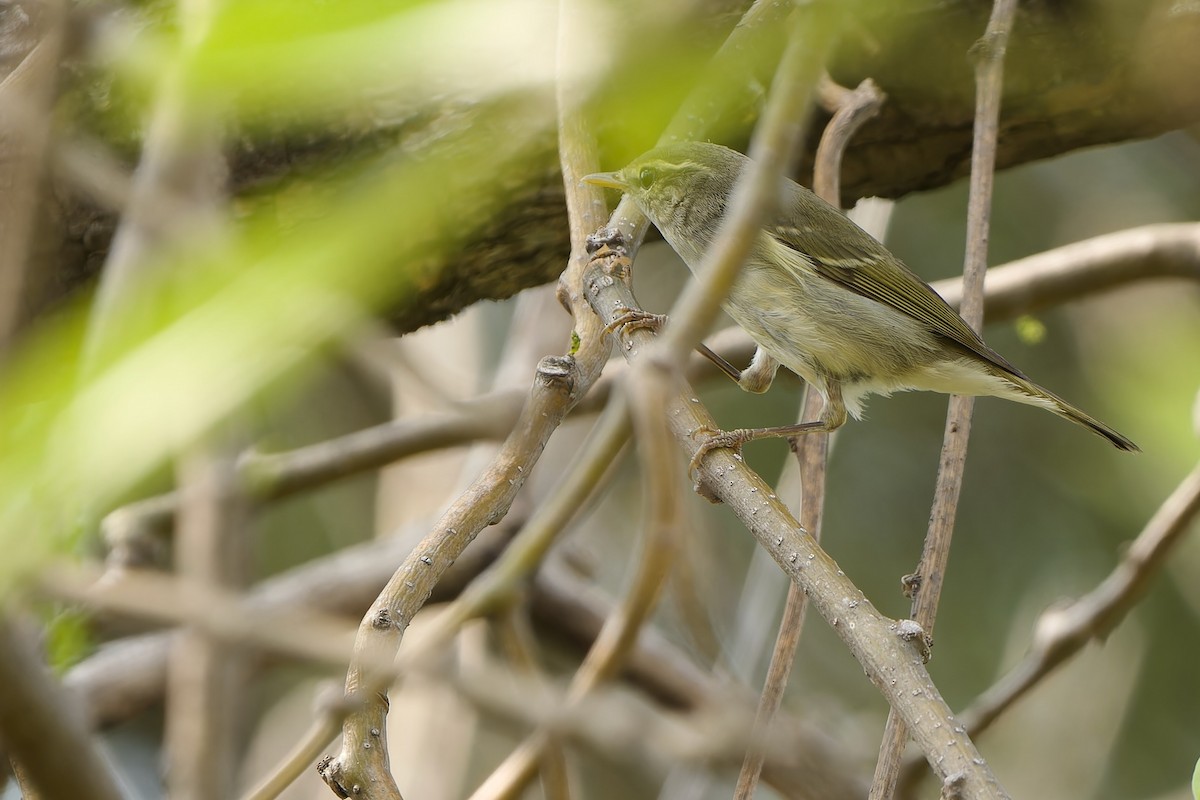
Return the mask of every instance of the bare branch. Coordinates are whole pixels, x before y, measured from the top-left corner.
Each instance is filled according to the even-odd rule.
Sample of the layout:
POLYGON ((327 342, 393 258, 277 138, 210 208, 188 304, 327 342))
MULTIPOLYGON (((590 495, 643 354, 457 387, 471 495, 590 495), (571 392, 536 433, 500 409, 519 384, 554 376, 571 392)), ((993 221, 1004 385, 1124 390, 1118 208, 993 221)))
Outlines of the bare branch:
MULTIPOLYGON (((1016 11, 1016 0, 995 0, 986 32, 971 50, 976 60, 976 108, 968 206, 967 237, 960 315, 977 331, 982 328, 984 312, 984 281, 987 270, 988 239, 1004 74, 1004 58, 1016 11)), ((952 395, 949 403, 934 500, 923 552, 915 575, 905 579, 912 598, 911 618, 918 624, 926 647, 932 646, 934 627, 944 576, 948 563, 965 465, 974 401, 972 397, 952 395)), ((894 708, 889 712, 869 800, 885 800, 894 796, 906 740, 905 726, 894 708)), ((963 791, 964 798, 976 796, 963 791)))
MULTIPOLYGON (((652 394, 661 387, 661 381, 644 382, 644 391, 650 393, 641 404, 632 404, 642 459, 642 474, 647 482, 647 511, 641 549, 633 558, 634 577, 620 604, 608 618, 572 680, 567 703, 578 704, 598 686, 615 675, 634 649, 640 630, 655 606, 677 554, 681 534, 678 487, 674 479, 674 463, 667 448, 666 429, 658 413, 663 404, 652 394)), ((547 731, 539 730, 519 747, 472 796, 476 800, 513 797, 529 782, 551 739, 547 731)), ((624 399, 616 396, 605 417, 620 415, 624 422, 624 399)))
POLYGON ((116 576, 104 573, 95 564, 73 565, 58 564, 44 570, 39 577, 39 590, 50 596, 169 625, 191 625, 224 642, 303 659, 325 666, 342 667, 350 662, 352 637, 345 619, 294 604, 289 607, 266 607, 248 602, 245 596, 221 587, 151 571, 128 571, 116 576))
POLYGON ((842 161, 847 147, 854 135, 863 124, 878 114, 887 97, 870 78, 865 79, 853 90, 848 90, 835 84, 826 74, 821 81, 820 91, 827 108, 832 104, 833 116, 823 132, 815 154, 813 191, 836 208, 841 206, 840 178, 842 161))
MULTIPOLYGON (((518 417, 526 392, 503 389, 469 401, 448 412, 412 419, 392 421, 336 438, 282 453, 262 453, 252 449, 239 456, 234 489, 241 500, 262 503, 275 501, 427 451, 470 443, 482 439, 501 439, 510 432, 518 417)), ((101 523, 102 532, 116 562, 138 565, 145 561, 140 552, 146 549, 145 541, 171 526, 181 495, 176 491, 138 501, 110 512, 101 523)))
POLYGON ((623 398, 615 397, 599 420, 570 470, 546 501, 540 504, 522 529, 495 563, 467 586, 462 593, 440 616, 422 639, 421 648, 406 654, 403 663, 417 663, 429 653, 447 643, 468 620, 481 616, 492 614, 514 602, 540 565, 554 542, 604 480, 629 437, 629 421, 623 398))
POLYGON ((601 366, 597 344, 593 343, 590 353, 576 357, 545 358, 539 366, 533 390, 518 423, 493 462, 451 506, 431 532, 405 559, 367 614, 360 627, 356 660, 347 677, 347 694, 369 689, 366 707, 352 714, 344 725, 342 754, 322 773, 328 783, 347 793, 352 786, 375 787, 367 797, 396 797, 386 762, 386 748, 381 740, 386 718, 386 698, 381 691, 386 684, 364 672, 362 664, 377 662, 386 653, 394 653, 412 617, 426 601, 439 579, 483 527, 502 519, 542 451, 550 434, 564 417, 580 391, 585 390, 601 366))
MULTIPOLYGON (((840 197, 838 186, 842 156, 849 141, 862 123, 878 112, 885 98, 868 78, 852 93, 837 86, 825 75, 818 86, 824 104, 836 104, 833 119, 823 132, 817 152, 814 184, 823 199, 836 206, 840 197)), ((803 629, 807 602, 804 592, 794 582, 790 582, 780 623, 756 717, 756 726, 766 726, 779 711, 803 629)), ((789 439, 789 445, 795 453, 802 489, 799 518, 801 525, 819 543, 824 506, 827 461, 830 437, 829 433, 819 432, 789 439)), ((758 752, 748 752, 740 773, 734 796, 736 800, 747 800, 753 796, 763 767, 763 758, 758 752)), ((817 419, 822 403, 821 395, 809 386, 802 403, 798 422, 817 419)))
MULTIPOLYGON (((1036 622, 1031 650, 1024 659, 978 697, 959 717, 974 736, 986 731, 996 719, 1058 667, 1079 652, 1089 642, 1106 638, 1140 599, 1172 550, 1200 514, 1200 466, 1196 466, 1162 504, 1123 555, 1112 572, 1092 591, 1067 605, 1047 609, 1036 622)), ((925 771, 923 763, 911 761, 905 764, 901 785, 910 794, 925 771)))
POLYGON ((280 795, 320 757, 321 752, 337 734, 345 717, 354 707, 336 686, 330 685, 321 692, 317 699, 315 718, 310 727, 291 750, 275 768, 268 772, 258 784, 244 796, 243 800, 273 800, 280 795))
MULTIPOLYGON (((1172 278, 1200 281, 1200 224, 1191 223, 1149 225, 1099 236, 1052 249, 989 269, 986 284, 985 313, 988 321, 1000 321, 1145 281, 1172 278)), ((962 296, 961 279, 935 282, 934 287, 952 306, 959 307, 962 296)))

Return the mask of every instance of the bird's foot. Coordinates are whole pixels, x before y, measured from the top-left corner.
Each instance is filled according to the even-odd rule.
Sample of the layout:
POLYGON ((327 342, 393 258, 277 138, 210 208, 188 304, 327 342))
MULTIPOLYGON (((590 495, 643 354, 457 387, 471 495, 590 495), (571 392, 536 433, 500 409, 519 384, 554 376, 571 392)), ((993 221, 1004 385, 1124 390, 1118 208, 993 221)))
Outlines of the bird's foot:
POLYGON ((746 428, 727 431, 713 431, 707 428, 701 429, 700 433, 709 433, 708 437, 703 441, 689 463, 689 474, 694 480, 700 463, 709 452, 715 449, 732 449, 739 458, 742 446, 748 442, 766 438, 783 438, 812 433, 827 432, 838 426, 822 421, 814 421, 788 425, 763 428, 746 428))
POLYGON ((605 329, 606 335, 621 330, 627 331, 639 329, 647 329, 658 333, 666 323, 668 319, 667 315, 653 313, 638 309, 624 308, 618 310, 618 315, 605 329))
POLYGON ((735 456, 740 456, 742 445, 754 439, 756 431, 752 429, 737 429, 729 431, 714 430, 709 428, 703 428, 697 433, 707 433, 706 437, 701 443, 689 463, 689 475, 695 483, 699 483, 698 472, 702 461, 712 450, 721 449, 729 449, 734 451, 735 456))

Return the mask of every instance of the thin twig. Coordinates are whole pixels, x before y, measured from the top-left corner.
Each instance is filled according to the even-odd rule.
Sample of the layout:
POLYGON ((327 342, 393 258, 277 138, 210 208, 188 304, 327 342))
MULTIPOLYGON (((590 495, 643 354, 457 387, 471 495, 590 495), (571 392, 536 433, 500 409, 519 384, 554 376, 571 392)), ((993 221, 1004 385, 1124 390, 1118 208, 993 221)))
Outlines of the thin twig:
POLYGON ((494 461, 453 504, 425 539, 409 554, 372 606, 360 627, 356 661, 347 676, 348 694, 370 687, 365 707, 351 715, 344 726, 342 755, 328 764, 323 777, 344 792, 355 786, 371 787, 369 797, 398 797, 386 767, 386 742, 381 740, 388 708, 382 689, 387 683, 364 672, 363 665, 396 650, 411 619, 422 606, 441 577, 481 529, 503 517, 541 453, 552 431, 566 414, 582 384, 585 388, 600 366, 599 352, 592 352, 589 359, 547 358, 539 365, 534 387, 520 420, 494 461))
MULTIPOLYGON (((846 148, 855 133, 864 123, 877 115, 886 98, 873 81, 867 77, 852 91, 842 90, 837 107, 829 123, 824 130, 816 152, 814 167, 814 192, 832 205, 841 207, 840 192, 841 165, 846 148)), ((832 83, 826 75, 820 84, 824 87, 832 83)))
MULTIPOLYGON (((988 322, 1004 320, 1145 281, 1172 278, 1200 281, 1200 223, 1150 224, 1099 236, 1055 248, 989 269, 987 274, 985 311, 988 322)), ((933 286, 953 306, 959 306, 962 295, 962 279, 938 281, 933 286)))
POLYGON ((243 796, 243 800, 273 800, 279 796, 307 770, 311 764, 319 758, 322 751, 337 734, 345 717, 353 706, 337 687, 327 686, 318 695, 315 718, 308 729, 274 769, 268 771, 258 784, 243 796))
MULTIPOLYGON (((996 719, 1058 667, 1083 649, 1089 642, 1106 638, 1145 593, 1149 584, 1161 569, 1173 547, 1179 543, 1200 514, 1200 466, 1196 466, 1183 480, 1157 510, 1108 576, 1091 591, 1068 605, 1045 610, 1035 625, 1031 649, 1024 659, 978 697, 958 717, 974 737, 986 731, 996 719)), ((921 762, 909 761, 904 766, 900 784, 901 793, 909 796, 926 769, 921 762)))
POLYGON ((219 218, 218 203, 227 174, 221 151, 220 117, 213 108, 200 103, 189 81, 195 51, 208 35, 214 8, 209 0, 178 4, 180 45, 160 80, 138 167, 133 177, 130 198, 112 242, 93 305, 84 347, 84 370, 94 370, 114 345, 118 332, 156 312, 147 307, 132 307, 128 299, 151 267, 150 258, 167 246, 177 246, 183 241, 210 235, 219 218), (161 198, 165 196, 191 199, 186 215, 166 217, 161 213, 161 198))
MULTIPOLYGON (((248 601, 246 596, 221 587, 151 571, 128 571, 116 577, 91 564, 76 565, 56 564, 43 570, 39 576, 39 590, 50 596, 141 619, 172 625, 190 625, 222 641, 247 648, 273 652, 340 669, 350 662, 352 631, 344 618, 296 605, 286 608, 268 608, 248 601)), ((391 660, 377 662, 376 667, 391 669, 391 660)))
MULTIPOLYGON (((482 440, 501 439, 511 432, 525 399, 526 391, 500 390, 463 403, 452 411, 430 414, 419 418, 392 421, 293 450, 277 453, 263 453, 251 448, 238 457, 235 488, 240 499, 257 503, 271 502, 399 461, 409 456, 482 440)), ((180 493, 175 491, 137 501, 112 511, 101 523, 102 532, 115 560, 137 562, 136 553, 144 548, 142 541, 170 527, 180 501, 180 493)))
MULTIPOLYGON (((968 207, 967 242, 963 275, 963 292, 959 311, 965 321, 978 331, 982 328, 984 308, 984 279, 987 269, 987 249, 1004 68, 1004 57, 1016 10, 1016 0, 995 0, 987 29, 972 51, 976 61, 976 113, 968 207)), ((956 394, 950 398, 933 507, 922 555, 915 575, 908 580, 912 598, 911 617, 921 629, 927 647, 932 644, 934 625, 945 571, 947 567, 964 470, 974 399, 956 394)), ((869 800, 884 800, 894 795, 907 737, 904 724, 894 708, 889 713, 869 800)))
MULTIPOLYGON (((877 113, 885 98, 868 78, 856 90, 839 95, 838 107, 822 135, 816 154, 814 181, 817 193, 830 204, 838 205, 841 162, 847 144, 861 125, 877 113)), ((765 726, 778 713, 795 658, 805 619, 806 596, 795 583, 790 582, 779 627, 757 713, 756 725, 765 726)), ((823 516, 830 435, 825 432, 790 438, 789 445, 795 451, 802 491, 799 514, 800 523, 819 543, 823 516)), ((746 754, 734 793, 735 800, 747 800, 753 796, 763 767, 763 759, 760 753, 752 751, 746 754)), ((798 421, 817 419, 823 402, 821 396, 810 386, 804 396, 798 421)), ((832 83, 826 75, 820 83, 827 89, 832 83)))
POLYGON ((557 537, 586 505, 588 499, 603 483, 606 474, 629 438, 630 424, 623 397, 616 397, 597 423, 577 458, 561 482, 537 508, 520 532, 509 544, 496 562, 468 585, 460 596, 443 611, 422 638, 422 647, 404 654, 402 663, 415 663, 424 659, 429 650, 440 648, 470 619, 493 613, 512 603, 542 562, 557 537))
MULTIPOLYGON (((756 729, 763 729, 772 723, 779 711, 803 630, 807 605, 805 592, 794 582, 789 582, 784 607, 756 715, 756 729)), ((829 433, 816 433, 790 439, 789 444, 795 449, 802 489, 799 518, 801 526, 819 543, 823 513, 829 433)), ((763 753, 753 750, 746 753, 734 793, 735 800, 748 800, 754 796, 764 764, 763 753)), ((801 404, 800 420, 814 419, 819 413, 823 402, 818 394, 810 385, 801 404)))

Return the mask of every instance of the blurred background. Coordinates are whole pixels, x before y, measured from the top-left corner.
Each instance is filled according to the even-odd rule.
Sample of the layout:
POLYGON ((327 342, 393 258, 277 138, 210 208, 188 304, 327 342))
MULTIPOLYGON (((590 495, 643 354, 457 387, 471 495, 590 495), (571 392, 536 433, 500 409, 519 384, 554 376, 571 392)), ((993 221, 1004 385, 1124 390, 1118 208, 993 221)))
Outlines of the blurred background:
MULTIPOLYGON (((394 420, 422 420, 491 391, 528 389, 538 357, 569 352, 571 323, 549 287, 569 255, 554 144, 556 78, 587 99, 605 170, 650 146, 746 4, 709 2, 567 4, 592 45, 561 55, 555 2, 162 3, 0 3, 0 40, 9 77, 49 45, 55 92, 42 96, 6 79, 6 126, 46 167, 30 188, 18 277, 0 388, 2 507, 0 601, 39 631, 39 647, 71 687, 87 692, 87 665, 111 643, 156 629, 144 620, 78 606, 37 588, 39 571, 64 559, 103 559, 102 520, 117 507, 180 486, 198 450, 230 460, 246 448, 276 454, 394 420)), ((963 708, 1024 655, 1042 610, 1093 589, 1200 455, 1195 411, 1200 383, 1200 284, 1153 279, 985 328, 987 342, 1037 381, 1132 438, 1145 452, 1127 455, 1041 411, 986 398, 978 402, 930 673, 952 708, 963 708)), ((1187 102, 1169 97, 1154 111, 1121 105, 1134 90, 1114 78, 1154 42, 1153 12, 1097 2, 1046 22, 1039 7, 1017 21, 1042 35, 1013 42, 1012 146, 996 182, 988 261, 995 265, 1108 232, 1200 218, 1200 145, 1187 102), (1027 120, 1059 122, 1090 105, 1095 127, 1029 146, 1027 120), (1028 78, 1058 51, 1063 86, 1089 85, 1092 96, 1041 96, 1028 78), (1060 52, 1050 32, 1085 24, 1076 52, 1060 52)), ((1186 799, 1200 743, 1200 544, 1193 533, 1177 547, 1141 602, 1102 644, 1089 644, 976 742, 1012 796, 1048 800, 1186 799)), ((867 193, 897 196, 884 242, 929 282, 961 274, 967 199, 961 136, 970 129, 970 68, 955 37, 978 37, 988 4, 961 2, 864 13, 831 73, 844 84, 871 76, 889 96, 888 110, 848 153, 846 201, 867 193), (931 87, 887 66, 920 46, 958 67, 931 87)), ((929 518, 946 398, 912 393, 871 400, 867 421, 845 425, 832 444, 823 543, 848 575, 887 616, 907 616, 899 578, 915 569, 929 518)), ((496 450, 491 442, 432 452, 267 503, 238 526, 239 590, 388 536, 397 542, 379 562, 385 577, 496 450)), ((658 632, 722 685, 758 693, 788 584, 731 513, 692 494, 682 455, 677 475, 686 496, 687 542, 654 623, 658 632)), ((443 686, 410 681, 392 693, 392 717, 420 736, 392 735, 392 766, 406 798, 467 797, 527 732, 476 708, 443 686)), ((835 635, 811 614, 784 708, 827 736, 847 775, 869 782, 888 707, 835 635)), ((638 461, 627 454, 550 559, 611 599, 632 575, 643 506, 638 461)), ((272 767, 312 718, 315 686, 337 672, 286 661, 247 678, 235 726, 239 793, 272 767)), ((569 751, 578 798, 730 797, 737 766, 622 764, 579 747, 569 751)), ((90 695, 86 706, 130 798, 164 797, 164 707, 150 703, 103 715, 90 695)), ((803 384, 783 375, 766 396, 747 395, 723 378, 700 382, 697 393, 725 429, 794 422, 803 384)), ((555 434, 511 515, 513 528, 546 498, 578 452, 595 414, 577 413, 555 434)), ((646 310, 668 312, 689 273, 653 233, 635 262, 634 290, 646 310)), ((768 86, 751 79, 774 61, 755 55, 711 138, 743 147, 768 86)), ((565 682, 582 657, 578 637, 534 613, 546 669, 565 682)), ((468 625, 445 658, 461 664, 498 649, 487 621, 468 625)), ((748 445, 747 462, 774 484, 788 454, 781 442, 748 445)), ((311 769, 284 797, 330 796, 311 769)), ((374 593, 326 604, 355 623, 374 593)), ((172 547, 160 531, 153 567, 169 571, 172 547)), ((474 547, 499 547, 489 528, 474 547)), ((341 592, 313 578, 313 594, 341 592)))

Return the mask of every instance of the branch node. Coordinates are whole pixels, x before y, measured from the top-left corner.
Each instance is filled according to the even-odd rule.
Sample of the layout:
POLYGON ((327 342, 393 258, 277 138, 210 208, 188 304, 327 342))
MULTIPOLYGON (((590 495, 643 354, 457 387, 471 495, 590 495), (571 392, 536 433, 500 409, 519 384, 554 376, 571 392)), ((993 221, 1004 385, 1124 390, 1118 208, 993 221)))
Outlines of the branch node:
POLYGON ((326 755, 317 762, 317 771, 321 778, 335 795, 340 798, 349 798, 352 794, 341 784, 342 770, 340 762, 334 760, 332 756, 326 755))
POLYGON ((613 226, 604 226, 586 237, 586 250, 589 255, 596 256, 599 251, 606 246, 622 253, 627 253, 627 244, 626 239, 619 229, 613 226))
POLYGON ((942 800, 962 800, 963 796, 963 789, 966 782, 966 777, 965 773, 959 772, 946 777, 943 782, 941 796, 942 800))
POLYGON ((536 374, 538 383, 545 386, 562 390, 569 394, 573 391, 575 386, 576 360, 570 355, 555 355, 542 358, 537 367, 536 374))
POLYGON ((932 639, 916 621, 911 619, 904 619, 897 622, 895 628, 900 639, 915 647, 922 660, 922 663, 928 663, 932 653, 932 639))
POLYGON ((971 62, 977 65, 991 61, 1000 61, 1005 57, 1008 37, 1006 32, 991 30, 984 33, 968 50, 968 57, 971 62))

